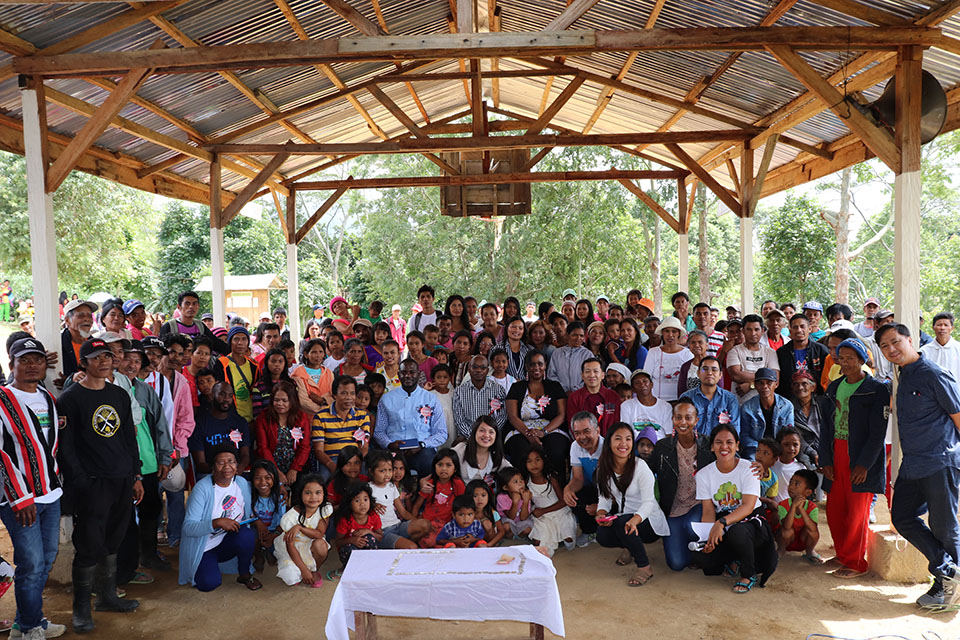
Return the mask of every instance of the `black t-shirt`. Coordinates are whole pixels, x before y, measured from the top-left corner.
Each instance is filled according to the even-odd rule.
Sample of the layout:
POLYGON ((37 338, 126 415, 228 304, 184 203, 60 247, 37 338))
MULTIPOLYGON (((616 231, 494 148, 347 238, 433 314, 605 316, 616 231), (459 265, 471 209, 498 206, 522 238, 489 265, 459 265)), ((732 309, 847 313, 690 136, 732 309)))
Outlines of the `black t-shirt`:
POLYGON ((202 408, 197 411, 195 428, 188 441, 189 451, 202 451, 206 452, 225 443, 234 443, 238 449, 245 446, 252 448, 248 423, 232 409, 224 419, 218 419, 212 416, 209 411, 202 408))
POLYGON ((58 455, 67 477, 79 481, 94 477, 131 477, 140 473, 140 460, 135 428, 132 419, 131 400, 126 391, 112 384, 107 384, 101 390, 91 390, 80 384, 73 384, 64 391, 57 402, 58 413, 65 423, 61 438, 58 455))
POLYGON ((765 427, 763 437, 774 438, 774 414, 775 404, 768 409, 762 406, 760 406, 765 422, 765 427))
MULTIPOLYGON (((556 417, 559 411, 559 407, 557 400, 566 398, 566 394, 561 385, 557 382, 552 380, 544 379, 543 381, 544 397, 550 401, 544 400, 545 406, 537 405, 535 411, 541 419, 551 420, 556 417)), ((518 415, 522 416, 524 412, 521 406, 527 393, 529 385, 529 381, 525 380, 517 380, 511 387, 505 399, 518 401, 518 415)))

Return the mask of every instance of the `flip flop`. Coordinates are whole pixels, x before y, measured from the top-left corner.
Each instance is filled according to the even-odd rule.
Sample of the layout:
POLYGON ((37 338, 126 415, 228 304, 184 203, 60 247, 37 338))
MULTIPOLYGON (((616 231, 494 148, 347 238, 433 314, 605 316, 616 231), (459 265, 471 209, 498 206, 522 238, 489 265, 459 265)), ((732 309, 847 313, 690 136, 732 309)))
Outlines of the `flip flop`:
POLYGON ((237 578, 237 582, 244 585, 248 590, 255 591, 262 589, 262 585, 260 582, 255 576, 252 575, 245 578, 239 577, 237 578))
POLYGON ((843 567, 832 572, 832 576, 842 579, 851 579, 860 577, 865 575, 868 573, 867 571, 859 572, 853 569, 843 567))
POLYGON ((327 572, 325 576, 327 580, 336 581, 341 577, 342 573, 341 569, 335 569, 327 572))
POLYGON ((307 582, 301 583, 311 588, 318 588, 322 587, 323 583, 323 579, 322 577, 310 583, 305 583, 307 582))
POLYGON ((816 552, 810 553, 805 553, 801 556, 805 561, 814 566, 820 566, 824 564, 823 558, 816 552))
POLYGON ((630 587, 638 587, 643 586, 653 579, 653 574, 641 574, 639 567, 629 579, 626 584, 630 587))

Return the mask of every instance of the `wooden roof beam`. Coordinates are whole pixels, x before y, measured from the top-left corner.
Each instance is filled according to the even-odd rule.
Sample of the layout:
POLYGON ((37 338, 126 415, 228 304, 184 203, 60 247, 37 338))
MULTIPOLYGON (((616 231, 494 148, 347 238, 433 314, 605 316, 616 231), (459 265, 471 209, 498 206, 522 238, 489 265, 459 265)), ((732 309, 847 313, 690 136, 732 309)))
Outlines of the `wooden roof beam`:
MULTIPOLYGON (((350 187, 346 185, 339 188, 325 200, 305 223, 301 227, 295 234, 295 244, 299 244, 307 234, 336 202, 350 187)), ((353 176, 349 176, 345 181, 349 183, 353 181, 353 176)))
MULTIPOLYGON (((366 88, 373 96, 380 103, 405 127, 417 138, 424 140, 430 138, 399 106, 375 84, 366 88)), ((460 173, 459 170, 437 156, 429 152, 423 154, 426 158, 448 173, 455 174, 460 173)), ((390 143, 372 143, 376 145, 390 143)), ((429 151, 427 148, 423 151, 429 151)))
POLYGON ((808 0, 812 3, 847 15, 863 21, 882 26, 901 26, 910 24, 908 21, 888 12, 868 6, 854 0, 808 0))
POLYGON ((534 135, 538 134, 549 125, 550 121, 556 116, 563 107, 576 93, 585 81, 584 77, 577 75, 571 81, 551 104, 546 110, 544 110, 533 125, 526 131, 526 135, 534 135))
MULTIPOLYGON (((588 11, 598 0, 566 0, 567 5, 563 12, 552 21, 542 30, 543 32, 560 31, 567 29, 578 19, 588 11)), ((554 81, 554 76, 549 76, 545 84, 540 103, 538 114, 541 115, 544 113, 552 88, 554 81)), ((554 62, 563 63, 567 60, 562 56, 555 58, 554 62)))
MULTIPOLYGON (((499 58, 490 58, 491 95, 494 107, 500 107, 500 85, 499 80, 500 76, 494 74, 499 71, 499 58)), ((497 0, 487 0, 488 12, 488 27, 490 32, 497 32, 501 31, 500 15, 500 10, 497 4, 497 0)))
POLYGON ((444 176, 399 177, 356 179, 352 180, 333 180, 310 182, 299 182, 292 185, 297 191, 316 190, 335 190, 346 186, 352 189, 383 188, 412 188, 509 183, 587 181, 629 179, 676 179, 686 174, 676 171, 621 170, 611 170, 516 173, 499 173, 444 176))
POLYGON ((670 143, 666 145, 669 151, 696 175, 699 180, 708 188, 732 211, 740 217, 742 213, 742 207, 740 202, 735 198, 721 185, 702 167, 678 145, 670 143))
POLYGON ((223 209, 220 215, 220 228, 226 227, 240 211, 251 199, 256 192, 267 182, 270 177, 282 164, 289 156, 289 154, 278 154, 267 164, 265 168, 250 181, 237 196, 227 207, 223 209))
MULTIPOLYGON (((670 214, 655 200, 634 183, 630 180, 622 179, 617 181, 619 182, 639 199, 658 216, 662 219, 676 232, 681 234, 681 225, 679 221, 670 214)), ((684 194, 680 194, 680 199, 684 201, 684 194)))
POLYGON ((189 155, 178 153, 173 156, 165 160, 156 163, 152 165, 145 166, 137 171, 138 177, 143 178, 153 174, 167 169, 189 159, 189 155))
POLYGON ((323 3, 366 36, 372 36, 385 35, 385 32, 360 12, 347 2, 343 0, 322 0, 323 3))

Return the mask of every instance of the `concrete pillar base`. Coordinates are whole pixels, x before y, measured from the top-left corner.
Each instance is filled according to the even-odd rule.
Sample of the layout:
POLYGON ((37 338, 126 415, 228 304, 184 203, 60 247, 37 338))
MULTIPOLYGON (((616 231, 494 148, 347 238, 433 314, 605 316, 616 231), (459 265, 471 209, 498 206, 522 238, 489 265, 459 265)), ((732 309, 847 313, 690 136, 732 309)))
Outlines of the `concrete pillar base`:
POLYGON ((867 560, 871 570, 885 580, 892 582, 913 584, 927 582, 929 578, 928 565, 927 559, 915 548, 897 535, 890 525, 871 525, 868 537, 867 560))

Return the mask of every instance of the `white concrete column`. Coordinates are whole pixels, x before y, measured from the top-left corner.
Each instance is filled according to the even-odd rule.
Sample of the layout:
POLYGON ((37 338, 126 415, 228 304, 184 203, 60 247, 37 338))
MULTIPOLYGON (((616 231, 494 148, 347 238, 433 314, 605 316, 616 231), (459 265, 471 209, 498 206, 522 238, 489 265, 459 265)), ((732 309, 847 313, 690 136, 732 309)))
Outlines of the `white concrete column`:
POLYGON ((754 222, 752 217, 742 217, 740 221, 740 240, 741 258, 740 262, 741 284, 741 313, 745 315, 753 312, 754 304, 754 270, 753 247, 753 232, 754 222))
POLYGON ((911 171, 895 176, 894 220, 895 232, 895 259, 894 272, 895 280, 894 303, 896 321, 905 324, 910 330, 915 346, 919 348, 920 314, 920 290, 918 285, 921 278, 920 243, 921 231, 920 207, 922 195, 922 185, 920 171, 911 171))
POLYGON ((678 291, 689 292, 688 286, 689 278, 689 236, 685 233, 678 234, 678 291))
POLYGON ((223 229, 212 227, 210 233, 213 314, 215 326, 226 326, 225 309, 225 275, 224 252, 224 240, 223 229))
MULTIPOLYGON (((36 335, 47 350, 58 352, 62 364, 59 319, 58 294, 58 267, 56 251, 56 237, 52 196, 46 192, 45 183, 46 169, 43 148, 43 130, 40 110, 46 108, 35 89, 23 88, 21 93, 27 185, 29 226, 31 253, 33 296, 36 312, 35 317, 36 335)), ((48 371, 47 389, 55 390, 52 381, 57 375, 48 371)))
POLYGON ((288 294, 287 311, 288 312, 287 321, 289 326, 291 338, 296 345, 301 334, 301 320, 299 302, 298 257, 298 247, 296 243, 287 244, 286 252, 287 266, 287 290, 288 294))

